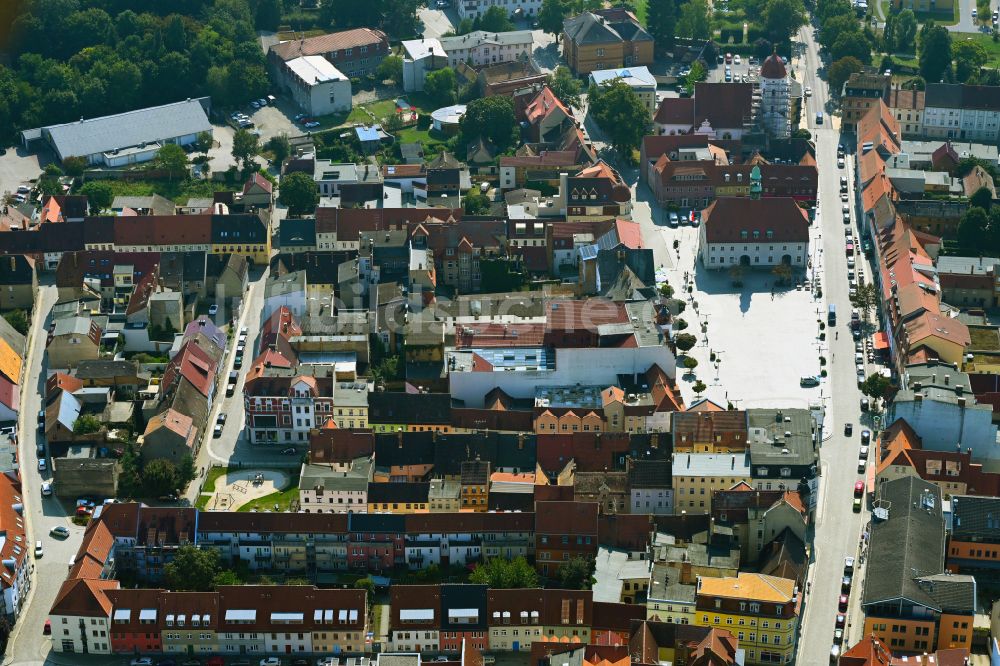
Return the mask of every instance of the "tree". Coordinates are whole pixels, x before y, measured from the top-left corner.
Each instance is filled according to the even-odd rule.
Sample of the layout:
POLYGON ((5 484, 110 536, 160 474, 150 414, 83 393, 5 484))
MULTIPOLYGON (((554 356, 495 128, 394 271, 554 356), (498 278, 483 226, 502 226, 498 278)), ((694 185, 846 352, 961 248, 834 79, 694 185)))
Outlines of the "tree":
POLYGON ((543 0, 542 4, 537 16, 539 27, 545 32, 557 36, 563 31, 563 23, 570 11, 569 3, 565 0, 543 0))
POLYGON ((894 25, 894 36, 895 48, 896 52, 913 53, 918 27, 918 23, 914 13, 911 9, 905 9, 897 15, 894 25))
POLYGON ((955 65, 956 79, 961 82, 967 82, 974 74, 978 75, 979 70, 988 62, 989 58, 987 51, 980 43, 969 41, 959 41, 952 44, 951 50, 955 65))
POLYGON ((370 608, 374 600, 376 586, 374 581, 369 575, 364 578, 361 578, 355 581, 354 586, 355 589, 361 589, 365 590, 369 608, 370 608))
POLYGON ((976 206, 985 210, 989 211, 992 205, 992 192, 985 186, 980 188, 970 197, 969 202, 971 206, 976 206))
POLYGON ((402 84, 403 80, 403 60, 400 56, 391 55, 384 58, 376 70, 376 78, 379 82, 388 80, 398 85, 402 84))
POLYGON ((280 182, 279 195, 279 202, 288 207, 290 215, 304 215, 314 211, 319 198, 317 186, 311 175, 303 172, 295 172, 285 176, 280 182))
POLYGON ((778 284, 786 284, 792 279, 793 272, 790 266, 785 263, 779 263, 773 267, 772 272, 777 278, 778 284))
POLYGON ((587 557, 574 556, 561 564, 555 574, 555 578, 561 589, 591 589, 594 581, 593 577, 594 563, 592 559, 587 557))
POLYGON ((79 190, 79 194, 87 196, 90 213, 95 215, 111 207, 114 199, 114 191, 110 183, 102 180, 93 180, 85 183, 79 190))
POLYGON ((213 577, 211 585, 212 589, 217 589, 222 586, 229 586, 244 585, 244 580, 239 577, 236 572, 227 569, 219 572, 213 577))
POLYGON ((700 380, 699 380, 691 387, 697 395, 702 394, 708 387, 700 380))
POLYGON ((853 73, 860 72, 864 69, 864 64, 858 59, 852 56, 848 56, 834 62, 830 67, 828 73, 829 89, 839 96, 845 83, 853 73))
POLYGON ((830 53, 831 59, 835 62, 847 57, 853 57, 865 64, 871 64, 871 46, 864 34, 859 31, 841 33, 830 48, 830 53))
POLYGON ((473 187, 464 197, 463 204, 465 213, 469 215, 480 215, 488 213, 490 209, 490 203, 488 199, 483 193, 478 190, 478 187, 473 187))
POLYGON ((696 84, 706 80, 707 76, 707 69, 701 60, 696 60, 691 66, 690 72, 686 78, 686 83, 689 89, 693 91, 696 84))
POLYGON ((177 470, 176 466, 169 460, 160 458, 146 463, 142 470, 142 487, 144 495, 150 497, 159 497, 173 493, 179 488, 177 470))
POLYGON ((830 48, 842 34, 853 33, 858 33, 859 31, 857 18, 853 15, 839 15, 831 18, 821 25, 820 32, 820 39, 821 43, 830 48))
POLYGON ((988 216, 985 210, 979 207, 971 207, 963 216, 959 224, 957 232, 957 239, 961 248, 967 251, 973 250, 981 245, 986 237, 988 225, 988 216))
POLYGON ((22 335, 27 335, 30 325, 26 312, 22 309, 14 309, 2 314, 9 325, 22 335))
POLYGON ((680 16, 677 22, 676 32, 678 36, 696 39, 708 39, 711 35, 711 19, 709 7, 706 0, 690 0, 681 7, 680 16))
POLYGON ((291 153, 291 145, 287 134, 282 133, 272 137, 265 144, 264 149, 272 153, 274 157, 274 161, 279 167, 291 153))
POLYGON ((754 41, 753 47, 755 56, 762 61, 771 55, 774 50, 773 44, 768 40, 762 37, 754 41))
POLYGON ((66 175, 76 178, 82 176, 87 165, 86 158, 77 156, 69 156, 62 161, 63 169, 66 175))
POLYGON ((890 379, 879 373, 873 373, 867 377, 862 383, 860 388, 863 394, 876 399, 882 399, 888 397, 892 389, 892 384, 890 379))
POLYGON ((92 415, 86 414, 79 416, 73 423, 73 433, 76 435, 82 435, 94 433, 100 431, 102 427, 101 421, 92 415))
POLYGON ((198 134, 194 145, 198 151, 207 155, 213 146, 214 144, 214 139, 212 133, 208 131, 203 131, 198 134))
POLYGON ((497 5, 491 5, 480 18, 480 29, 489 32, 505 32, 514 30, 514 25, 510 20, 506 10, 502 7, 497 5))
POLYGON ((860 311, 864 319, 867 321, 871 313, 877 308, 879 301, 879 292, 873 283, 866 283, 857 287, 855 295, 850 298, 852 305, 860 311))
POLYGON ((273 31, 277 29, 281 21, 283 9, 281 0, 257 0, 257 4, 254 19, 257 29, 273 31))
POLYGON ((466 112, 460 122, 463 145, 466 145, 480 137, 493 143, 499 152, 504 152, 516 143, 519 133, 512 97, 494 96, 475 99, 467 105, 466 112))
POLYGON ((456 97, 457 85, 457 80, 454 70, 450 67, 445 67, 441 69, 427 74, 424 84, 424 92, 435 105, 442 106, 446 106, 454 103, 456 97))
POLYGON ((793 34, 802 26, 806 24, 808 18, 802 0, 768 0, 763 12, 764 28, 771 41, 775 43, 785 43, 789 42, 793 34))
POLYGON ((62 186, 59 181, 59 177, 63 176, 63 172, 55 163, 49 163, 45 168, 37 184, 38 190, 44 195, 54 195, 62 193, 62 186))
POLYGON ((679 351, 686 352, 693 348, 697 341, 697 338, 692 334, 683 333, 675 336, 674 341, 676 347, 679 351))
POLYGON ((247 172, 253 170, 254 158, 259 151, 258 137, 240 128, 234 135, 231 154, 238 163, 242 163, 243 170, 247 172))
POLYGON ((952 45, 950 33, 945 27, 937 25, 933 21, 929 21, 920 29, 919 57, 918 55, 920 72, 926 81, 934 83, 941 81, 945 73, 951 68, 952 54, 951 49, 952 45))
POLYGON ((482 563, 478 564, 469 577, 470 582, 485 585, 491 588, 504 589, 520 589, 538 587, 538 577, 536 571, 522 555, 512 560, 497 557, 489 559, 482 563))
POLYGON ((657 46, 662 50, 667 50, 673 47, 677 21, 677 11, 675 0, 647 0, 647 17, 646 26, 648 31, 653 37, 657 46))
POLYGON ((193 545, 183 545, 178 548, 172 560, 164 566, 163 571, 165 581, 169 589, 176 591, 208 592, 213 590, 216 577, 221 571, 218 551, 211 548, 203 549, 193 545))
POLYGON ((887 53, 892 53, 895 49, 895 33, 896 15, 890 14, 886 19, 882 33, 882 50, 887 53))
POLYGON ((182 489, 197 477, 197 473, 194 461, 190 454, 185 454, 177 468, 176 474, 177 488, 182 489))
MULTIPOLYGON (((588 96, 591 110, 600 126, 621 158, 629 163, 633 163, 633 153, 639 146, 651 122, 650 112, 638 95, 627 83, 617 79, 601 86, 591 86, 588 96)), ((702 0, 690 0, 695 3, 702 0)))
POLYGON ((187 176, 188 162, 188 158, 186 153, 182 147, 176 144, 171 143, 167 143, 158 150, 154 162, 154 166, 158 169, 165 170, 168 174, 168 180, 172 180, 175 175, 183 177, 187 176))
POLYGON ((683 365, 689 372, 693 372, 700 363, 694 358, 689 356, 684 358, 683 365))
POLYGON ((582 83, 572 73, 568 67, 561 65, 555 69, 554 73, 547 76, 547 82, 554 95, 567 106, 575 107, 579 107, 582 90, 582 83))

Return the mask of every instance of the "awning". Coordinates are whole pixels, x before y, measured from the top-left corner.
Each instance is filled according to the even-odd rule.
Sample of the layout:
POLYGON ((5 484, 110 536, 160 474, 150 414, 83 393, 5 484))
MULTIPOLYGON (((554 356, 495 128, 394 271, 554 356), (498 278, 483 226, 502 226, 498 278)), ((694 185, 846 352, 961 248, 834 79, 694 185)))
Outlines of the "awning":
POLYGON ((889 347, 888 338, 886 332, 879 332, 875 333, 873 341, 874 349, 879 350, 886 349, 889 347))
POLYGON ((433 609, 401 609, 399 615, 401 621, 432 621, 434 618, 434 613, 433 609))
POLYGON ((303 613, 297 612, 272 612, 270 615, 270 621, 273 623, 285 624, 296 623, 302 623, 304 620, 303 613))
POLYGON ((256 621, 256 610, 252 609, 227 609, 225 615, 225 622, 236 622, 251 623, 256 621))
POLYGON ((130 622, 130 609, 117 609, 114 611, 113 620, 115 621, 119 621, 130 622))
POLYGON ((157 613, 156 609, 141 609, 139 616, 140 621, 155 621, 156 619, 157 613))

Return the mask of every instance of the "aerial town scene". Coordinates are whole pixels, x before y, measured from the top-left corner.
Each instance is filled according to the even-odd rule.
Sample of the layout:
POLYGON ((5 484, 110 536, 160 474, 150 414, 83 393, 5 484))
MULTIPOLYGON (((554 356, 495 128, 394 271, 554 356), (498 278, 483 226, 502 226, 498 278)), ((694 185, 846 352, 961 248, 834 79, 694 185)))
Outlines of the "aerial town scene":
POLYGON ((1000 5, 994 0, 618 0, 0 0, 0 666, 1000 666, 1000 5))

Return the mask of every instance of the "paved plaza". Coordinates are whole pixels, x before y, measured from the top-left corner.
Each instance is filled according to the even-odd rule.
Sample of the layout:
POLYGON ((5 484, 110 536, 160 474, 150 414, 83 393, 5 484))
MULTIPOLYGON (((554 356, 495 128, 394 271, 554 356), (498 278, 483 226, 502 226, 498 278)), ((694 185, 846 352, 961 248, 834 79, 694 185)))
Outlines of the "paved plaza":
MULTIPOLYGON (((728 270, 709 270, 697 263, 698 229, 691 227, 672 228, 659 225, 658 230, 668 248, 672 248, 674 240, 680 240, 679 253, 674 254, 675 266, 661 268, 657 280, 665 276, 678 298, 685 298, 685 283, 694 288, 680 317, 690 325, 684 332, 696 335, 699 343, 687 354, 699 361, 693 375, 683 373, 682 358, 678 359, 678 382, 687 405, 697 399, 693 389, 698 378, 708 387, 702 395, 725 407, 731 401, 737 408, 795 406, 806 407, 830 395, 824 379, 816 388, 801 388, 800 379, 805 376, 819 376, 821 372, 819 357, 826 354, 826 343, 818 340, 818 320, 826 317, 823 299, 816 299, 808 286, 775 288, 776 276, 767 269, 746 269, 741 278, 743 287, 734 286, 728 270), (702 333, 702 324, 707 325, 707 334, 702 333), (713 351, 718 365, 711 361, 713 351)), ((811 252, 813 263, 821 266, 821 254, 815 247, 819 232, 815 223, 811 230, 811 252)), ((810 276, 799 269, 794 276, 795 283, 808 280, 810 276)))

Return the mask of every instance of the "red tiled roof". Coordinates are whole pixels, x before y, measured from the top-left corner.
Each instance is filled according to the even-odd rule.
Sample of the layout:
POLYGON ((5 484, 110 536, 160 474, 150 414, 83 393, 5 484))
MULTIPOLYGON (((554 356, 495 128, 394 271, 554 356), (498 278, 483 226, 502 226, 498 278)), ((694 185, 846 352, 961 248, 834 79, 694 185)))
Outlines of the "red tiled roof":
POLYGON ((536 502, 535 534, 547 534, 598 535, 598 510, 599 506, 597 502, 554 501, 550 502, 536 502))
POLYGON ((502 324, 496 323, 474 322, 456 327, 455 340, 455 348, 482 347, 511 347, 526 346, 530 347, 543 345, 544 340, 545 326, 540 323, 516 324, 502 324))
POLYGON ((358 28, 309 38, 282 42, 271 46, 271 52, 283 60, 288 61, 302 56, 317 55, 325 55, 336 51, 389 42, 386 36, 382 31, 369 28, 358 28))
POLYGON ((778 197, 758 199, 751 199, 731 197, 722 197, 715 200, 704 212, 705 235, 708 243, 784 242, 808 243, 809 225, 807 213, 791 198, 778 197), (748 239, 742 239, 742 232, 748 232, 748 239), (753 237, 756 232, 760 238, 753 237), (766 234, 770 231, 772 236, 766 234))
POLYGON ((694 116, 695 102, 693 98, 668 98, 662 99, 654 117, 654 122, 658 124, 669 125, 677 125, 691 127, 694 123, 694 116))
POLYGON ((742 128, 753 112, 753 83, 714 83, 700 82, 695 85, 694 106, 695 104, 693 126, 697 127, 707 118, 715 131, 726 128, 742 128))
POLYGON ((120 588, 117 580, 103 580, 71 578, 64 581, 60 588, 50 611, 50 615, 65 616, 96 617, 110 617, 112 605, 104 591, 120 588))

